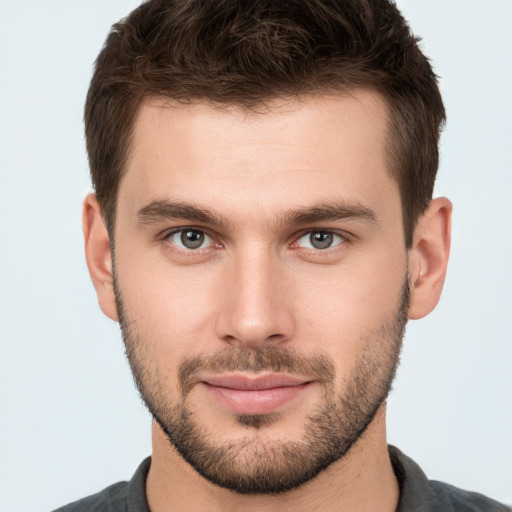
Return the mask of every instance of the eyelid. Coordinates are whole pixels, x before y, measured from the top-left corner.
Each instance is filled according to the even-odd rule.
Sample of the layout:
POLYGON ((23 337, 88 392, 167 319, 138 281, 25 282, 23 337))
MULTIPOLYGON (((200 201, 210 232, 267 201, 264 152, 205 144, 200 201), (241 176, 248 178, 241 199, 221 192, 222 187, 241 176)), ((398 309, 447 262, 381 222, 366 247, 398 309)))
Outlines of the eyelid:
POLYGON ((339 248, 340 245, 344 245, 353 241, 353 236, 346 232, 337 230, 335 229, 315 228, 313 229, 309 229, 303 230, 296 236, 291 244, 292 248, 301 248, 312 252, 316 252, 320 253, 325 252, 339 248), (298 243, 300 239, 307 235, 310 235, 316 232, 328 233, 336 236, 342 238, 341 242, 335 244, 331 246, 324 249, 320 249, 303 247, 299 246, 298 243))
POLYGON ((221 245, 220 243, 216 241, 216 237, 213 235, 206 229, 202 227, 192 226, 182 226, 178 227, 175 227, 162 233, 162 234, 159 238, 163 241, 167 242, 169 245, 173 246, 174 250, 179 252, 186 253, 197 253, 204 250, 217 246, 217 247, 221 245), (203 246, 196 249, 192 249, 180 246, 170 240, 171 237, 177 234, 181 233, 186 231, 194 231, 203 233, 203 234, 212 241, 208 245, 203 246))
MULTIPOLYGON (((219 237, 208 229, 201 226, 186 225, 174 227, 163 232, 158 238, 172 246, 174 251, 186 254, 198 253, 213 248, 220 248, 225 247, 223 243, 219 242, 219 237), (169 240, 171 236, 188 230, 199 231, 211 239, 211 243, 203 247, 195 249, 182 248, 169 240)), ((294 236, 292 242, 288 247, 295 249, 303 249, 313 253, 323 253, 335 250, 340 246, 354 242, 354 235, 346 232, 330 228, 311 228, 304 229, 294 236), (341 238, 342 241, 332 246, 325 249, 306 248, 298 245, 298 241, 303 237, 314 232, 321 232, 330 233, 341 238)))

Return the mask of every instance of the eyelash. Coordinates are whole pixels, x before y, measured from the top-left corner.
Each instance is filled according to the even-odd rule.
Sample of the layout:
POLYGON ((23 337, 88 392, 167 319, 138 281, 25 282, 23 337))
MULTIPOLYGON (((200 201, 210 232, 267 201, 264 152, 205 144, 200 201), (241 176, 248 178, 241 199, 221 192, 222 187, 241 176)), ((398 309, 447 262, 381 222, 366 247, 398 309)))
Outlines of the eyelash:
POLYGON ((175 235, 189 231, 202 234, 206 237, 210 238, 214 243, 215 248, 222 248, 222 244, 215 242, 215 237, 211 236, 206 230, 200 228, 190 227, 184 227, 172 230, 171 232, 167 232, 162 236, 162 240, 168 244, 168 248, 182 256, 192 257, 196 256, 201 253, 206 249, 211 247, 200 247, 196 249, 185 248, 181 248, 171 241, 171 238, 175 235))
POLYGON ((311 236, 316 233, 317 234, 321 233, 324 234, 332 235, 334 239, 337 238, 340 240, 338 243, 333 242, 334 245, 329 246, 322 249, 313 247, 311 248, 303 248, 315 253, 324 253, 330 250, 331 252, 339 246, 349 242, 349 238, 346 234, 338 233, 340 232, 324 229, 314 229, 307 231, 303 232, 291 245, 293 246, 298 245, 298 242, 309 235, 309 239, 311 240, 311 236))
MULTIPOLYGON (((302 248, 312 255, 331 254, 342 246, 349 244, 353 241, 353 237, 345 232, 339 232, 335 230, 323 229, 320 228, 316 229, 311 229, 303 231, 294 237, 294 241, 288 246, 294 249, 302 249, 297 245, 298 241, 308 235, 315 233, 323 233, 330 234, 341 240, 333 245, 323 249, 313 248, 302 248)), ((211 245, 206 247, 198 247, 197 249, 187 248, 181 248, 174 243, 170 241, 173 236, 187 231, 191 231, 202 234, 212 240, 214 248, 219 249, 224 246, 220 243, 215 241, 215 237, 208 233, 205 229, 190 226, 188 227, 181 227, 165 233, 161 238, 163 241, 167 242, 169 247, 173 252, 177 252, 181 255, 193 257, 199 255, 205 250, 211 248, 211 245)))

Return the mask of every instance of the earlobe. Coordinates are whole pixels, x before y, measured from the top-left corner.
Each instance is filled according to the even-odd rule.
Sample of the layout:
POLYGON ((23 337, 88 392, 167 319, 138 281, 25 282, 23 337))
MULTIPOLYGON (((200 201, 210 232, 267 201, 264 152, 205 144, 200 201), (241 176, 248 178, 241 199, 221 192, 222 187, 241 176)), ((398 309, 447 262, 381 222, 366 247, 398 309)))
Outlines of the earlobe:
POLYGON ((411 299, 409 310, 409 319, 419 319, 430 313, 438 303, 442 290, 447 268, 451 239, 451 226, 452 204, 447 198, 436 198, 431 201, 424 214, 419 220, 415 229, 412 247, 409 252, 409 268, 411 299))
POLYGON ((103 220, 101 208, 95 195, 90 193, 85 199, 83 204, 82 223, 84 238, 86 260, 90 275, 97 294, 99 305, 104 314, 113 320, 118 322, 114 291, 112 259, 108 233, 103 220))

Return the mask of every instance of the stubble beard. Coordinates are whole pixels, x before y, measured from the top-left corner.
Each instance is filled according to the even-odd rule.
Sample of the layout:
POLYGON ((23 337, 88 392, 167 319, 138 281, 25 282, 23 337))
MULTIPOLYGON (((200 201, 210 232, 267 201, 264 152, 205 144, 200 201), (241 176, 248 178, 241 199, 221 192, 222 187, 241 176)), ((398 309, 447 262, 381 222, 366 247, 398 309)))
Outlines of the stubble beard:
POLYGON ((182 400, 176 401, 167 396, 165 387, 152 367, 146 353, 148 342, 135 332, 126 316, 120 291, 115 281, 116 302, 127 356, 139 392, 147 407, 181 457, 201 475, 212 483, 240 494, 278 494, 294 489, 309 481, 346 454, 363 435, 388 395, 398 366, 409 306, 409 281, 405 278, 401 299, 393 318, 365 340, 352 374, 343 381, 343 389, 335 389, 335 365, 327 356, 315 354, 302 355, 292 349, 269 345, 262 349, 248 349, 228 348, 213 356, 197 356, 181 362, 178 376, 182 400), (200 370, 220 371, 283 372, 312 375, 321 384, 323 397, 316 410, 306 418, 301 441, 271 439, 264 435, 266 428, 279 421, 279 414, 236 415, 234 421, 247 429, 247 437, 221 444, 196 417, 196 413, 187 403, 188 394, 191 390, 194 373, 200 370))

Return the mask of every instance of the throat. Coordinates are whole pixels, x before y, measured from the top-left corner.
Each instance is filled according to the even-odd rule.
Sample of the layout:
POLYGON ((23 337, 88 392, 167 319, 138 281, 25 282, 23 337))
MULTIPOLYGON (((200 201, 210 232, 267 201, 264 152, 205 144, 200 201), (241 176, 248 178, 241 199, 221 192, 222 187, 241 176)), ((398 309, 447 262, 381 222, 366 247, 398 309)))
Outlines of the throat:
POLYGON ((384 411, 380 410, 365 434, 344 457, 332 464, 310 481, 290 491, 277 494, 239 494, 212 483, 197 473, 191 465, 183 459, 169 442, 165 433, 157 423, 153 421, 153 457, 146 484, 146 493, 150 510, 154 512, 173 510, 201 512, 304 512, 312 510, 351 512, 374 510, 385 512, 395 512, 399 499, 399 488, 389 456, 385 439, 384 411))

